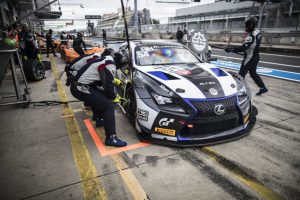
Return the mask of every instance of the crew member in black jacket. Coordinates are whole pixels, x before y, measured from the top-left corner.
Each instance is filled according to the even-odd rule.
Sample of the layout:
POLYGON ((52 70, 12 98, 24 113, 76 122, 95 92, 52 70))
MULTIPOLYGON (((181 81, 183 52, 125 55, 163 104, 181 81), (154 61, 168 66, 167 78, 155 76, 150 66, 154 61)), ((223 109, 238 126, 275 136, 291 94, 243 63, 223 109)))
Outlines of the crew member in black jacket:
POLYGON ((52 52, 54 56, 54 57, 58 57, 57 56, 55 53, 53 44, 52 37, 53 30, 51 29, 49 29, 48 33, 46 35, 46 39, 47 53, 47 57, 49 57, 49 50, 51 47, 52 52))
POLYGON ((81 57, 81 55, 85 54, 85 53, 82 48, 81 45, 81 43, 84 47, 85 51, 87 50, 86 47, 86 45, 82 38, 82 33, 78 32, 80 33, 77 33, 77 39, 76 37, 73 41, 73 48, 77 54, 78 53, 81 57))
POLYGON ((245 77, 249 70, 249 72, 251 77, 260 89, 259 88, 259 92, 256 93, 256 95, 260 95, 264 93, 268 92, 268 90, 263 81, 257 73, 257 65, 259 61, 260 57, 259 55, 259 51, 261 40, 261 36, 260 31, 255 29, 257 21, 256 17, 251 17, 245 20, 245 30, 247 33, 243 45, 239 47, 235 48, 225 48, 226 53, 235 52, 243 52, 244 54, 244 59, 243 59, 239 73, 241 76, 245 78, 245 77))

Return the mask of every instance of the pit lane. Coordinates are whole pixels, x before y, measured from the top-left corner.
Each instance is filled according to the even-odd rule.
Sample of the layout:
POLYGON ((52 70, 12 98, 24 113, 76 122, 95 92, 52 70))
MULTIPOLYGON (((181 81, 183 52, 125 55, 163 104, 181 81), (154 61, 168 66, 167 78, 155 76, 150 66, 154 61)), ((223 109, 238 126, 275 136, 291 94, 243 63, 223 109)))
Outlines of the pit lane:
MULTIPOLYGON (((0 193, 1 199, 295 199, 299 198, 300 193, 298 185, 300 181, 299 162, 300 122, 300 90, 299 83, 267 77, 262 77, 269 88, 269 93, 258 97, 253 95, 253 103, 258 109, 257 123, 248 136, 232 142, 201 148, 174 148, 150 144, 141 143, 137 138, 136 133, 120 110, 116 109, 117 132, 119 137, 127 141, 130 148, 119 149, 103 146, 104 132, 102 128, 96 128, 91 120, 91 112, 82 107, 82 103, 73 103, 67 107, 63 106, 34 108, 22 110, 17 109, 1 108, 0 161, 0 193), (18 123, 6 123, 13 120, 18 123)), ((64 86, 64 62, 59 58, 52 58, 53 66, 53 72, 48 71, 44 82, 31 83, 31 87, 35 89, 32 96, 34 100, 49 99, 74 100, 68 87, 64 86)), ((258 90, 251 79, 246 77, 254 94, 258 90)))

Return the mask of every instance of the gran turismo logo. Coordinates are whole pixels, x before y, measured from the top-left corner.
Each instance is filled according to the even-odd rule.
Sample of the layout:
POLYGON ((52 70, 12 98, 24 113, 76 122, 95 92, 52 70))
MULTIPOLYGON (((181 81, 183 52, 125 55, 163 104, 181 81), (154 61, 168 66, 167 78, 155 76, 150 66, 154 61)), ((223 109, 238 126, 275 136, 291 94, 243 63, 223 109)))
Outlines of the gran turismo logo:
POLYGON ((169 124, 174 122, 174 119, 169 118, 171 119, 167 118, 163 118, 159 121, 159 125, 162 126, 167 126, 165 127, 169 126, 169 124))
POLYGON ((214 111, 216 115, 223 115, 226 111, 226 109, 224 105, 222 104, 218 104, 216 105, 215 106, 214 111))

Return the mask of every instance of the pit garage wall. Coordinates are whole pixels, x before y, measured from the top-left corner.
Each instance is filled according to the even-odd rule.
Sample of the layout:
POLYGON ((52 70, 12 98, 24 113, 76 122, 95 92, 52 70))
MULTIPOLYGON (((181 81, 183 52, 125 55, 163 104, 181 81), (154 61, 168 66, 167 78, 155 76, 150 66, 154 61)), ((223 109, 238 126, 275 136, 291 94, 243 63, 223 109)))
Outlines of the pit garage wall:
POLYGON ((12 5, 13 4, 9 4, 7 0, 6 2, 5 0, 0 3, 0 27, 4 27, 8 26, 11 22, 16 20, 19 16, 19 15, 17 11, 12 5))

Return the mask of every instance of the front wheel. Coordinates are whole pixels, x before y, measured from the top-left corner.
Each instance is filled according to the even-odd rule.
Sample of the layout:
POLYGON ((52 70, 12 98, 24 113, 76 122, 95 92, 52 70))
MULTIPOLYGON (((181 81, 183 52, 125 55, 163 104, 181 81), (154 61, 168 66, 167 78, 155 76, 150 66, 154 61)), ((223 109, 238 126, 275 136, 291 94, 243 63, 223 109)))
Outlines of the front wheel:
POLYGON ((136 100, 135 97, 134 90, 132 86, 128 86, 130 87, 127 87, 126 92, 125 98, 126 98, 128 102, 127 103, 124 107, 126 112, 126 114, 128 118, 133 125, 135 125, 136 118, 137 106, 136 100))

